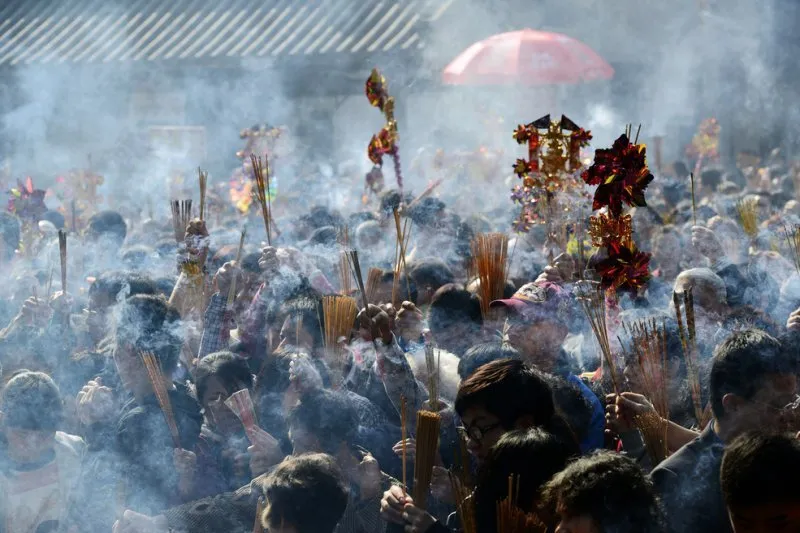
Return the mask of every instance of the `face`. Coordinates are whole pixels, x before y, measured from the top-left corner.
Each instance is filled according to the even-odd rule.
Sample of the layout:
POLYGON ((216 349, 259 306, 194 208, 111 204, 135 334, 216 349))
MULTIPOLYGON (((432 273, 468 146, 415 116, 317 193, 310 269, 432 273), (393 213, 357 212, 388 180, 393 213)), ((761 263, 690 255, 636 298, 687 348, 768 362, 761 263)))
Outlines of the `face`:
POLYGON ((319 453, 323 452, 319 439, 314 434, 303 427, 298 425, 292 425, 289 430, 289 438, 292 443, 293 449, 293 455, 297 456, 308 453, 319 453))
POLYGON ((512 324, 509 330, 509 338, 511 345, 522 354, 526 362, 535 366, 544 372, 551 371, 567 332, 566 328, 561 323, 541 320, 531 324, 518 323, 512 324))
POLYGON ((481 463, 487 456, 492 447, 497 443, 506 430, 501 425, 499 419, 481 406, 467 408, 462 417, 463 431, 467 440, 467 450, 481 463))
POLYGON ((280 336, 281 344, 287 344, 311 349, 314 343, 313 338, 308 332, 301 321, 292 316, 288 316, 285 320, 280 331, 280 336))
POLYGON ((53 449, 55 441, 55 431, 29 430, 5 427, 3 431, 8 443, 8 454, 11 459, 20 463, 29 463, 37 461, 53 449))
POLYGON ((770 375, 765 378, 762 386, 751 399, 747 400, 732 394, 728 394, 723 397, 723 404, 727 414, 735 425, 740 431, 749 431, 753 430, 766 431, 779 431, 792 428, 786 428, 789 419, 790 411, 787 407, 795 402, 797 391, 797 376, 791 375, 770 375))
POLYGON ((221 380, 215 376, 208 379, 207 385, 201 401, 205 411, 206 417, 215 428, 223 433, 228 434, 235 432, 241 428, 241 424, 232 411, 224 403, 229 396, 229 392, 221 380))
POLYGON ((776 503, 767 505, 733 509, 729 507, 729 515, 732 527, 734 533, 768 533, 779 532, 796 533, 800 532, 800 504, 784 504, 776 503))
POLYGON ((561 518, 555 531, 555 533, 598 533, 598 530, 591 518, 587 516, 569 517, 566 516, 561 518))
POLYGON ((120 379, 122 385, 125 390, 135 395, 141 395, 153 390, 149 383, 149 378, 143 362, 136 352, 124 346, 117 346, 113 352, 113 357, 120 379))

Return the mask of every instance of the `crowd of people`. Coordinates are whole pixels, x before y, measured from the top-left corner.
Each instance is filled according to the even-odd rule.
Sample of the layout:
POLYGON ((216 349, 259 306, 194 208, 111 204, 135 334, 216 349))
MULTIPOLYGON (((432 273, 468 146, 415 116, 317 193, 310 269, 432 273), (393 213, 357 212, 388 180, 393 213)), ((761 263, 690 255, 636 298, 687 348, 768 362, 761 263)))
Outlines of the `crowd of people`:
POLYGON ((0 531, 4 533, 89 532, 141 533, 270 531, 274 533, 505 532, 499 502, 513 500, 529 531, 571 533, 800 531, 800 492, 793 477, 800 472, 797 409, 800 314, 800 277, 796 271, 797 249, 783 233, 800 221, 795 167, 775 156, 761 168, 705 168, 692 186, 685 164, 679 162, 659 173, 648 192, 649 206, 632 210, 637 247, 652 253, 650 281, 636 294, 622 297, 608 328, 623 381, 615 392, 574 286, 582 274, 575 248, 555 251, 543 224, 522 235, 510 233, 514 212, 457 214, 437 192, 419 200, 391 189, 353 213, 298 201, 276 213, 269 245, 257 208, 249 217, 217 204, 217 213, 188 221, 183 242, 176 242, 172 220, 100 209, 68 232, 64 282, 59 281, 59 237, 65 218, 52 210, 35 215, 0 213, 0 267, 7 282, 0 289, 2 389, 0 399, 0 531), (658 414, 625 329, 619 325, 652 318, 665 327, 668 416, 658 414), (508 233, 513 251, 504 295, 486 306, 471 263, 473 237, 487 231, 508 233), (415 501, 416 413, 421 410, 439 413, 439 439, 425 503, 415 501), (700 398, 711 414, 697 418, 673 295, 692 289, 694 301, 700 398), (351 331, 333 347, 327 340, 323 297, 349 291, 359 305, 351 331), (362 271, 377 267, 367 306, 348 270, 353 289, 344 288, 340 256, 345 247, 357 250, 362 271), (667 459, 655 461, 638 421, 647 416, 663 429, 667 459), (757 202, 758 233, 747 236, 736 212, 742 198, 757 202), (398 266, 396 212, 413 227, 404 261, 398 266), (252 420, 233 407, 244 391, 254 406, 252 420), (435 377, 425 358, 432 351, 437 362, 435 377), (242 223, 250 230, 239 251, 242 223))

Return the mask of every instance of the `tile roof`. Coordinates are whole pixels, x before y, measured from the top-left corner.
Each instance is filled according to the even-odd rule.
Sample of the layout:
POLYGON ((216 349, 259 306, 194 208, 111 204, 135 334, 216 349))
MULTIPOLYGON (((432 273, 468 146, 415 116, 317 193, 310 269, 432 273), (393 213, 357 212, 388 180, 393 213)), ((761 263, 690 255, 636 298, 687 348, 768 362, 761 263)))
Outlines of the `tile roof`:
POLYGON ((35 63, 205 60, 211 58, 275 57, 332 54, 368 54, 424 47, 426 27, 444 14, 458 0, 231 0, 215 3, 210 0, 127 0, 117 3, 106 0, 6 0, 0 7, 0 66, 35 63))

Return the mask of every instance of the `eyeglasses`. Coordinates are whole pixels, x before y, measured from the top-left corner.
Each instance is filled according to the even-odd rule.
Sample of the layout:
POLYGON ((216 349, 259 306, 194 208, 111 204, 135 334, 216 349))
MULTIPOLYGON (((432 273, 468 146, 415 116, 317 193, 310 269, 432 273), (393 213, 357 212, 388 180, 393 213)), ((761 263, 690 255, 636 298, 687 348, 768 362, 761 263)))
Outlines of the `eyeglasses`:
POLYGON ((476 426, 465 427, 460 425, 457 429, 462 435, 479 444, 487 434, 501 426, 501 423, 497 423, 488 425, 482 427, 476 426))

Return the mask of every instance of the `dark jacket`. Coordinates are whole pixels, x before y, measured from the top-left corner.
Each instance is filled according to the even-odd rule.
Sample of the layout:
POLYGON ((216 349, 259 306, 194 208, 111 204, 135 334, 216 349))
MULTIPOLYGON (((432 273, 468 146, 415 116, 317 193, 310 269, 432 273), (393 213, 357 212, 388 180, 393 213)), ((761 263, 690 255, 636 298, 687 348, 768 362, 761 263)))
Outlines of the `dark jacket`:
POLYGON ((667 517, 667 531, 677 533, 695 533, 699 532, 720 533, 727 533, 732 531, 720 487, 720 470, 724 445, 714 431, 712 421, 699 436, 656 467, 651 474, 657 492, 661 498, 667 517))

